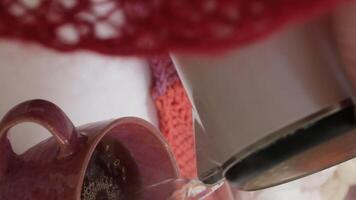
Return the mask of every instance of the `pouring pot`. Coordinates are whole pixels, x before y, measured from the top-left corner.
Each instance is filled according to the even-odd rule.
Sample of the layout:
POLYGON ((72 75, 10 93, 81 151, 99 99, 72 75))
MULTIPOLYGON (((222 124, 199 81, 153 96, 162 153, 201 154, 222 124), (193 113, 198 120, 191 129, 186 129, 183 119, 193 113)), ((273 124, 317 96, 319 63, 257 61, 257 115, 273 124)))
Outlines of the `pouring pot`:
POLYGON ((197 55, 189 55, 175 52, 171 54, 177 70, 194 108, 198 173, 201 180, 207 183, 214 183, 225 177, 242 190, 256 190, 287 182, 314 173, 352 158, 356 156, 356 147, 354 143, 356 136, 354 110, 354 96, 352 88, 344 72, 342 64, 339 60, 327 20, 321 19, 315 21, 291 26, 287 29, 259 43, 213 56, 197 55))

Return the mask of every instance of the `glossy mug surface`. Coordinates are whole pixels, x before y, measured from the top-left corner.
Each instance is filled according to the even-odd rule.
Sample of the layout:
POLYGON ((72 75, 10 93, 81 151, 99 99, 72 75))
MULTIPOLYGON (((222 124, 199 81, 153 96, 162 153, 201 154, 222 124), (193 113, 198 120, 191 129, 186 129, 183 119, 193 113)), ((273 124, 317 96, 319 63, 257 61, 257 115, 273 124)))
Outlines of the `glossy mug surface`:
MULTIPOLYGON (((168 147, 158 131, 148 123, 138 118, 125 118, 88 124, 80 127, 75 127, 62 110, 50 102, 42 100, 32 100, 20 104, 13 108, 1 119, 0 126, 0 199, 25 200, 45 199, 49 200, 64 199, 68 200, 95 199, 167 199, 174 190, 174 186, 170 184, 155 185, 169 180, 173 180, 179 177, 175 163, 168 147), (46 128, 52 133, 52 137, 38 144, 19 156, 13 151, 7 136, 13 126, 25 122, 36 123, 46 128)), ((22 135, 26 138, 26 132, 22 135)))

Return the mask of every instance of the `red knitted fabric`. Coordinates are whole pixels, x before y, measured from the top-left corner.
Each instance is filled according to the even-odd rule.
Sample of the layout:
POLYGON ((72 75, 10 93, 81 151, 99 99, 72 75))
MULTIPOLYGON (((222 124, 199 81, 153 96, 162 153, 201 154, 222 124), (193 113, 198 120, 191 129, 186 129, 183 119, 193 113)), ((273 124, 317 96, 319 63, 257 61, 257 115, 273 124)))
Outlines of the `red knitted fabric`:
POLYGON ((341 2, 346 0, 0 0, 0 37, 13 38, 37 42, 58 50, 67 51, 81 49, 86 49, 108 54, 152 54, 164 52, 171 50, 205 51, 223 49, 247 43, 266 35, 290 21, 321 13, 341 2))
POLYGON ((152 92, 158 112, 160 123, 160 129, 165 136, 172 149, 177 161, 182 176, 186 178, 196 178, 196 166, 195 145, 192 122, 192 108, 187 96, 174 68, 169 56, 160 56, 151 60, 151 67, 154 79, 153 91, 152 92))
POLYGON ((161 130, 166 137, 172 149, 178 163, 180 171, 182 176, 188 178, 192 178, 196 177, 195 149, 194 142, 194 138, 192 124, 192 116, 191 105, 180 82, 178 81, 172 85, 168 87, 166 93, 155 100, 156 106, 159 111, 160 125, 161 130))
MULTIPOLYGON (((172 149, 179 166, 180 171, 182 176, 186 178, 197 178, 195 148, 192 117, 192 107, 174 68, 173 64, 169 56, 160 56, 152 59, 151 62, 151 67, 153 74, 154 80, 152 93, 155 101, 159 116, 161 129, 172 149)), ((232 199, 232 194, 229 186, 226 182, 225 184, 205 200, 225 200, 232 199)))

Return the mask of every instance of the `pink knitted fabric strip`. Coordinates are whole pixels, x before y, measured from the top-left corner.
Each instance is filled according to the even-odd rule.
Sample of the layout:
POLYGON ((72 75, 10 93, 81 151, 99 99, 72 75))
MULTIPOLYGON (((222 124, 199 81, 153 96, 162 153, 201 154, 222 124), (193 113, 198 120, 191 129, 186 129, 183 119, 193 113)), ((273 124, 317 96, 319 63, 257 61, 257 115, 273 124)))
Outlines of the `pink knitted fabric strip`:
POLYGON ((195 146, 192 122, 192 108, 187 96, 174 68, 169 56, 159 56, 161 57, 156 57, 151 60, 151 66, 155 82, 154 83, 152 92, 157 109, 160 122, 160 128, 167 139, 172 149, 178 163, 180 171, 183 177, 188 178, 192 178, 196 177, 196 165, 195 146))

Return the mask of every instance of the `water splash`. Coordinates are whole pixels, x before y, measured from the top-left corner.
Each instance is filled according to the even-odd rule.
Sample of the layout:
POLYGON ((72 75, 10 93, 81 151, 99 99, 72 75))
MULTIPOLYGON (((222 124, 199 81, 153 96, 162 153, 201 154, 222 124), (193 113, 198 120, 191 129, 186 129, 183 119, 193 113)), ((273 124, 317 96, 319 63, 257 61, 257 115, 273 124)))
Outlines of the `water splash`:
POLYGON ((224 184, 224 180, 222 180, 215 184, 211 185, 207 185, 203 183, 197 179, 192 179, 181 185, 181 187, 177 190, 174 193, 169 199, 170 200, 202 200, 206 198, 219 189, 224 184))

